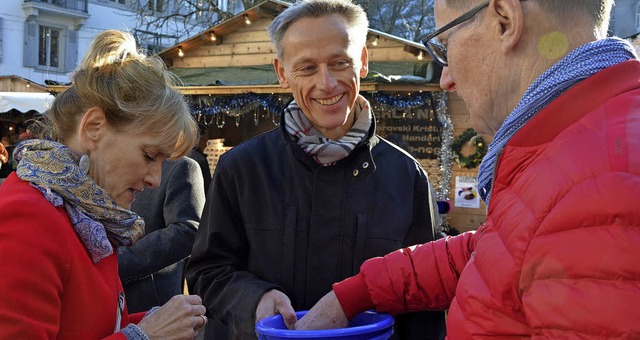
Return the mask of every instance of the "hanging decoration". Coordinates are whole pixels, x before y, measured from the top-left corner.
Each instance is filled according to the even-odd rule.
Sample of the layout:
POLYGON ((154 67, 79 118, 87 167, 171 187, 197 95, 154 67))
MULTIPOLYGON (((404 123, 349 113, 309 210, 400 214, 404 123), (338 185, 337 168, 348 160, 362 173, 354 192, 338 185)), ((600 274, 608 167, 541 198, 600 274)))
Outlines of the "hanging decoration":
MULTIPOLYGON (((193 96, 191 102, 192 102, 191 111, 197 121, 207 126, 215 122, 217 127, 222 128, 225 124, 225 116, 235 118, 236 127, 240 125, 240 117, 253 112, 254 114, 254 122, 257 126, 258 116, 258 109, 262 108, 269 115, 274 115, 279 116, 285 107, 292 99, 291 94, 268 94, 245 93, 241 94, 226 96, 193 96)), ((273 118, 274 123, 280 120, 273 118)))
MULTIPOLYGON (((449 201, 449 193, 452 174, 451 144, 452 144, 454 128, 450 114, 448 111, 448 94, 444 91, 439 92, 434 92, 433 96, 436 115, 442 126, 441 137, 440 160, 440 182, 435 185, 436 189, 436 197, 438 201, 449 201)), ((449 225, 449 215, 445 214, 441 216, 441 227, 447 229, 449 225)))
POLYGON ((482 137, 472 128, 468 128, 460 135, 455 138, 451 144, 451 153, 455 161, 461 168, 472 169, 477 167, 481 162, 487 151, 487 147, 482 137), (466 144, 475 146, 475 153, 468 156, 461 155, 461 149, 466 144))
POLYGON ((430 105, 432 97, 431 92, 418 92, 412 93, 384 92, 378 92, 372 93, 369 97, 373 102, 374 109, 391 110, 399 110, 406 111, 418 108, 423 108, 425 104, 430 105))

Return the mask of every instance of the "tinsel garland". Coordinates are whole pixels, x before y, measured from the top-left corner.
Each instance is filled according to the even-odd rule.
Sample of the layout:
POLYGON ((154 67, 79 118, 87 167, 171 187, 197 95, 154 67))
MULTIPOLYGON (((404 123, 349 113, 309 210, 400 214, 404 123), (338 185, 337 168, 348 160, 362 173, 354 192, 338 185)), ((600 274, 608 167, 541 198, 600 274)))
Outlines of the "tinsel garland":
POLYGON ((407 110, 421 108, 427 105, 431 105, 432 96, 430 92, 400 93, 380 92, 376 92, 369 95, 370 96, 365 95, 372 104, 374 111, 382 109, 385 110, 407 110))
MULTIPOLYGON (((438 119, 442 127, 441 138, 440 161, 441 180, 436 190, 436 196, 439 201, 448 201, 449 197, 449 188, 452 177, 452 167, 451 148, 453 137, 454 128, 451 117, 448 111, 448 96, 447 92, 441 91, 439 92, 434 92, 433 94, 435 102, 435 111, 438 119)), ((442 226, 449 226, 449 216, 446 214, 442 216, 442 226)))
POLYGON ((254 112, 255 120, 257 124, 257 117, 255 111, 259 108, 263 108, 272 118, 273 124, 278 125, 280 114, 293 97, 289 94, 268 94, 247 93, 230 96, 201 96, 192 98, 191 112, 197 121, 206 125, 215 124, 221 129, 224 125, 226 116, 232 117, 236 119, 236 125, 238 126, 240 117, 250 112, 254 112))

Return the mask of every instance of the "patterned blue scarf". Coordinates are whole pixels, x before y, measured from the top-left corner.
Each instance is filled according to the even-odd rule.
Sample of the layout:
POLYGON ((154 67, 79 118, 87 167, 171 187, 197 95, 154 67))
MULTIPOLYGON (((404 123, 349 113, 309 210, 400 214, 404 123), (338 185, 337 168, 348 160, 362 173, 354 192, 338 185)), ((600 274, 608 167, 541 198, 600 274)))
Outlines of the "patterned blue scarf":
POLYGON ((35 188, 39 189, 50 203, 57 207, 64 206, 73 225, 75 230, 89 251, 95 263, 114 253, 112 244, 117 247, 131 245, 144 234, 144 220, 134 213, 118 206, 114 200, 88 176, 81 172, 77 163, 79 157, 72 152, 67 146, 52 141, 32 139, 25 141, 18 145, 14 153, 15 160, 19 162, 16 171, 17 176, 22 180, 30 182, 35 188))
POLYGON ((622 39, 616 38, 607 38, 586 44, 574 50, 538 77, 529 87, 516 107, 508 116, 497 132, 479 168, 478 186, 481 197, 488 207, 491 193, 496 164, 499 156, 505 146, 509 141, 528 121, 565 91, 577 83, 606 68, 637 57, 632 46, 622 39))

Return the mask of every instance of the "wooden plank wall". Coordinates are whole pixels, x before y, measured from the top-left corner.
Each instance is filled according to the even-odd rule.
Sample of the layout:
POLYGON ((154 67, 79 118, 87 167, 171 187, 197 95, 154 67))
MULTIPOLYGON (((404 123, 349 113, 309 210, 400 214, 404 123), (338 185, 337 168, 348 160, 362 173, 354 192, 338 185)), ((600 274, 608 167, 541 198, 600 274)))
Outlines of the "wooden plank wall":
POLYGON ((211 43, 203 45, 195 49, 184 49, 185 56, 182 58, 177 57, 173 59, 173 67, 180 68, 217 67, 236 67, 271 64, 275 55, 275 51, 266 31, 266 27, 271 23, 272 19, 261 19, 247 26, 241 28, 221 37, 222 43, 218 45, 211 43))
MULTIPOLYGON (((221 37, 222 43, 217 45, 212 42, 208 42, 203 45, 191 47, 183 46, 184 58, 176 57, 172 59, 172 67, 181 68, 224 67, 237 67, 272 64, 275 54, 275 50, 269 38, 266 28, 273 20, 264 18, 221 37)), ((415 61, 417 56, 404 50, 404 44, 384 37, 370 34, 368 41, 369 61, 415 61), (377 46, 373 46, 373 41, 377 39, 377 46)))
MULTIPOLYGON (((452 208, 449 214, 449 224, 457 229, 461 231, 476 230, 486 219, 486 205, 480 199, 480 207, 476 209, 469 208, 453 207, 455 196, 455 180, 456 176, 460 176, 477 177, 478 169, 466 169, 459 167, 453 160, 452 165, 452 176, 450 186, 451 190, 449 196, 452 208)), ((462 133, 466 129, 471 127, 468 111, 464 103, 456 93, 450 93, 448 107, 454 128, 454 138, 462 133)), ((485 137, 485 140, 488 144, 489 142, 485 137)))

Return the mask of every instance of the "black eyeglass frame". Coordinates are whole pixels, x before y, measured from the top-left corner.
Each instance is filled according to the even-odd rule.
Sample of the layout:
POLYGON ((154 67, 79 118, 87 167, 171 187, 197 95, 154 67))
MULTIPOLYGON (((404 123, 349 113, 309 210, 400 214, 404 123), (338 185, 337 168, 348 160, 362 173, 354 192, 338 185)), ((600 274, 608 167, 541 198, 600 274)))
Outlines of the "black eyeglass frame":
POLYGON ((446 31, 464 22, 469 20, 477 14, 481 10, 489 5, 489 1, 486 1, 458 17, 453 20, 439 29, 426 36, 422 41, 427 51, 434 60, 437 63, 441 66, 446 67, 448 66, 447 51, 445 47, 438 43, 431 42, 432 39, 446 31), (443 55, 438 55, 435 50, 437 50, 443 55))

